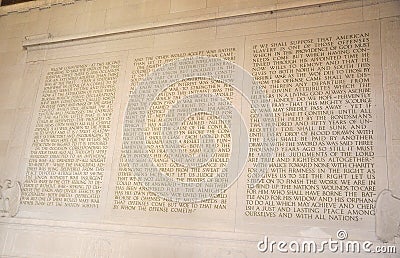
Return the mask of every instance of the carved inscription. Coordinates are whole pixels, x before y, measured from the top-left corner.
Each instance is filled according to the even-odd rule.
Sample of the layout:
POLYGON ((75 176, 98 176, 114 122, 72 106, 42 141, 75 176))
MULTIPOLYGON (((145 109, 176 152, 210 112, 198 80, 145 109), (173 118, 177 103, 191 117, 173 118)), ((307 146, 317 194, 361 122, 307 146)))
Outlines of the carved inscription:
POLYGON ((109 61, 87 64, 53 67, 47 72, 37 123, 34 132, 34 137, 24 184, 22 203, 29 205, 96 208, 99 206, 111 121, 111 116, 120 66, 120 61, 109 61))
MULTIPOLYGON (((252 74, 265 87, 265 91, 271 101, 275 116, 277 142, 275 158, 262 181, 256 188, 247 188, 245 215, 252 216, 351 221, 359 221, 368 216, 374 215, 375 199, 374 127, 373 98, 371 87, 370 36, 368 32, 357 34, 345 34, 323 38, 313 37, 296 40, 289 40, 255 44, 252 49, 252 74)), ((251 137, 251 147, 254 153, 257 149, 258 135, 257 120, 252 118, 251 137)))
MULTIPOLYGON (((146 145, 154 163, 159 168, 161 172, 168 176, 184 182, 199 182, 213 176, 226 166, 231 150, 231 135, 228 126, 216 117, 206 113, 195 113, 185 118, 177 112, 173 117, 182 122, 179 131, 181 137, 180 146, 188 155, 195 155, 200 152, 200 137, 206 133, 216 140, 217 145, 214 155, 203 167, 191 167, 185 166, 171 159, 165 149, 162 137, 162 123, 168 110, 175 104, 190 94, 211 93, 225 98, 231 102, 234 94, 232 87, 223 83, 207 78, 193 78, 183 80, 171 85, 154 99, 148 114, 147 127, 145 131, 146 137, 146 145)), ((135 168, 130 167, 122 154, 120 162, 114 201, 114 209, 125 210, 134 210, 150 212, 181 213, 191 213, 198 209, 227 209, 227 198, 226 193, 221 193, 215 198, 198 203, 185 203, 168 201, 145 189, 142 184, 135 176, 133 172, 135 168)), ((202 51, 186 52, 165 55, 141 57, 133 59, 134 67, 131 78, 132 90, 146 76, 155 69, 166 63, 180 58, 192 56, 205 56, 222 58, 234 62, 236 58, 236 48, 224 48, 222 49, 210 49, 202 51)), ((200 103, 209 104, 207 99, 199 98, 183 104, 185 109, 189 110, 200 103)), ((177 70, 171 71, 169 76, 174 76, 182 67, 177 67, 177 70)), ((162 78, 158 78, 154 83, 162 83, 162 78)), ((148 180, 158 180, 153 177, 148 180)), ((160 188, 164 186, 160 182, 160 188)), ((134 134, 128 137, 135 137, 134 134)), ((139 166, 144 164, 136 164, 139 166)))

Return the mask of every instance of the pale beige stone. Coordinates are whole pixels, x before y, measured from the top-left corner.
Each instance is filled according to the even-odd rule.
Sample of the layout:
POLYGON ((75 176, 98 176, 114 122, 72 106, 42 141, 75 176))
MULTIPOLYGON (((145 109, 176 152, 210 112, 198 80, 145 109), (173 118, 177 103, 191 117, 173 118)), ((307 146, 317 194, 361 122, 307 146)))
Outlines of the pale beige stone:
POLYGON ((393 195, 400 198, 400 186, 398 182, 400 182, 400 175, 399 171, 400 163, 400 145, 397 143, 398 144, 394 143, 393 144, 390 149, 389 147, 388 160, 388 165, 390 173, 389 176, 389 188, 392 192, 393 195))
POLYGON ((363 20, 362 12, 362 8, 356 8, 352 9, 339 10, 328 12, 319 12, 305 15, 301 15, 282 18, 277 19, 277 31, 291 30, 305 28, 325 26, 355 22, 363 20))
POLYGON ((24 27, 29 23, 21 23, 17 24, 14 24, 6 26, 1 30, 2 32, 0 36, 0 39, 7 39, 14 38, 18 37, 19 38, 24 36, 24 27))
POLYGON ((400 15, 400 2, 395 0, 393 1, 391 1, 380 3, 379 13, 381 18, 391 17, 400 15))
MULTIPOLYGON (((56 49, 52 49, 45 51, 45 58, 48 59, 55 59, 64 58, 75 57, 79 57, 82 50, 86 48, 84 44, 79 46, 67 47, 66 46, 63 52, 56 51, 56 49)), ((94 46, 87 51, 88 55, 105 52, 106 50, 106 44, 104 43, 97 43, 99 44, 95 44, 91 45, 94 46)), ((40 59, 38 60, 42 60, 44 59, 40 59)))
POLYGON ((400 187, 399 185, 400 175, 399 171, 400 161, 399 157, 400 153, 400 129, 399 115, 400 109, 399 101, 400 93, 399 87, 400 77, 398 72, 399 66, 398 60, 400 55, 400 47, 399 49, 400 38, 398 32, 400 25, 398 17, 386 19, 382 24, 382 34, 383 72, 383 76, 385 95, 385 113, 387 137, 386 142, 387 146, 388 185, 389 189, 394 196, 400 197, 400 187))
POLYGON ((37 50, 33 51, 29 51, 27 54, 26 61, 28 64, 29 62, 42 61, 45 59, 46 51, 48 50, 37 50))
POLYGON ((3 101, 0 106, 0 107, 12 109, 12 108, 16 108, 18 104, 18 95, 17 91, 10 90, 8 94, 8 95, 5 96, 1 98, 0 99, 1 100, 3 101))
POLYGON ((13 109, 4 109, 0 110, 0 122, 1 120, 0 129, 0 140, 7 140, 10 138, 13 128, 15 120, 15 110, 13 109))
POLYGON ((396 236, 400 236, 400 230, 399 232, 398 224, 400 220, 400 198, 392 195, 394 194, 390 190, 386 190, 381 192, 377 199, 376 208, 377 212, 376 213, 376 229, 377 235, 379 239, 385 242, 389 242, 394 240, 396 236))
POLYGON ((257 8, 263 8, 263 9, 267 8, 273 10, 277 7, 276 6, 277 1, 275 0, 260 1, 256 0, 236 0, 234 1, 220 0, 218 4, 219 4, 219 9, 220 13, 228 13, 238 11, 240 11, 244 9, 247 10, 253 10, 251 9, 257 10, 257 8))
MULTIPOLYGON (((11 83, 12 79, 10 78, 5 78, 0 84, 0 96, 3 96, 8 94, 9 88, 9 83, 11 83)), ((2 75, 1 72, 0 74, 2 75)))
POLYGON ((22 12, 15 15, 17 15, 19 20, 24 21, 22 22, 26 24, 31 23, 35 23, 38 19, 40 14, 41 13, 37 11, 37 9, 35 10, 31 10, 26 12, 22 12))
POLYGON ((167 46, 183 46, 190 43, 206 42, 215 39, 216 33, 216 27, 207 27, 209 28, 198 29, 186 31, 169 33, 161 34, 159 35, 155 35, 154 48, 163 48, 167 46))
POLYGON ((152 35, 148 36, 145 36, 133 38, 121 39, 121 40, 117 42, 113 42, 112 44, 107 44, 106 46, 106 50, 109 51, 117 51, 123 49, 127 50, 138 49, 142 49, 152 47, 154 43, 154 38, 156 38, 152 35))
MULTIPOLYGON (((3 171, 4 161, 6 160, 6 156, 4 155, 5 156, 0 156, 0 171, 3 171)), ((2 180, 4 180, 0 175, 0 180, 4 181, 2 180)))
POLYGON ((73 34, 75 31, 75 27, 77 18, 77 14, 72 14, 69 16, 60 16, 59 18, 53 17, 55 18, 50 19, 48 31, 51 35, 55 37, 60 36, 73 34))
POLYGON ((363 14, 364 20, 372 20, 379 19, 379 4, 373 3, 375 4, 368 3, 371 1, 367 0, 364 0, 363 7, 363 14))
POLYGON ((69 17, 81 14, 86 13, 86 9, 87 1, 77 1, 73 4, 65 5, 56 5, 52 6, 50 11, 51 13, 51 18, 53 19, 57 19, 65 17, 69 17))
POLYGON ((62 256, 79 257, 79 249, 81 244, 81 240, 77 231, 75 235, 70 233, 68 234, 65 233, 32 231, 32 232, 27 233, 19 231, 15 232, 15 241, 13 247, 12 254, 17 255, 22 255, 28 253, 35 256, 62 256), (70 243, 67 245, 64 243, 70 243))
POLYGON ((400 105, 399 101, 400 95, 400 89, 397 84, 392 84, 394 85, 388 85, 387 93, 388 115, 389 123, 391 134, 389 141, 394 139, 396 140, 400 139, 400 122, 398 118, 398 117, 400 110, 400 105))
POLYGON ((0 19, 0 29, 3 30, 6 28, 4 23, 3 19, 0 19))
MULTIPOLYGON (((0 249, 1 247, 3 251, 4 249, 6 244, 7 238, 8 232, 7 234, 7 229, 3 228, 0 231, 1 231, 0 236, 0 240, 1 244, 0 245, 0 249)), ((1 170, 1 164, 0 166, 0 172, 1 170)))
POLYGON ((22 39, 20 38, 13 38, 9 40, 8 41, 8 45, 7 47, 8 51, 23 51, 22 43, 22 39))
POLYGON ((152 47, 154 42, 154 36, 150 35, 150 36, 137 37, 133 38, 128 37, 119 39, 118 41, 112 41, 98 42, 91 44, 91 48, 88 49, 86 44, 75 46, 71 46, 65 47, 63 52, 58 51, 58 49, 51 49, 44 51, 39 50, 35 56, 32 56, 32 58, 37 58, 37 60, 43 60, 44 57, 48 59, 54 59, 75 57, 79 57, 83 51, 85 54, 90 55, 102 54, 108 52, 136 49, 140 49, 145 48, 152 47))
POLYGON ((91 12, 87 14, 87 13, 82 14, 77 17, 76 25, 76 32, 79 33, 98 31, 105 30, 105 24, 106 10, 100 10, 102 11, 91 12))
POLYGON ((33 10, 30 12, 38 12, 38 15, 36 20, 32 23, 26 23, 24 27, 24 36, 27 36, 41 34, 47 33, 49 28, 49 22, 50 16, 51 14, 50 9, 44 9, 40 10, 33 10))
POLYGON ((8 66, 4 67, 0 73, 0 76, 3 76, 3 80, 0 84, 1 89, 4 87, 4 91, 6 94, 0 96, 0 108, 7 109, 11 109, 16 108, 18 101, 18 95, 21 88, 21 79, 23 75, 24 71, 24 65, 16 65, 12 66, 8 66))
MULTIPOLYGON (((132 1, 128 0, 119 0, 111 1, 103 0, 99 0, 97 1, 87 1, 86 5, 88 9, 89 12, 96 11, 103 11, 107 9, 124 6, 125 5, 131 5, 132 3, 132 1)), ((144 2, 144 0, 139 0, 141 1, 136 1, 134 2, 139 4, 144 2)))
POLYGON ((219 7, 219 4, 220 0, 207 0, 207 4, 206 2, 207 7, 219 7))
POLYGON ((170 21, 176 23, 191 21, 195 19, 201 20, 209 18, 214 18, 216 17, 218 12, 218 8, 216 7, 208 7, 210 8, 205 8, 193 10, 191 10, 183 12, 171 13, 163 15, 157 16, 157 21, 160 22, 165 22, 170 21))
MULTIPOLYGON (((0 101, 4 101, 5 102, 7 100, 8 94, 9 89, 3 86, 0 88, 0 92, 5 94, 1 94, 0 97, 0 101)), ((4 104, 3 107, 4 109, 4 104)))
POLYGON ((17 54, 19 54, 19 52, 2 52, 4 53, 0 53, 0 66, 13 65, 15 65, 17 61, 17 54))
POLYGON ((9 143, 9 141, 7 140, 0 140, 0 156, 4 158, 6 155, 9 143))
MULTIPOLYGON (((34 21, 34 15, 32 15, 28 12, 24 13, 14 13, 0 17, 3 23, 6 27, 15 25, 22 24, 29 22, 30 21, 26 21, 22 18, 28 18, 32 17, 34 21)), ((32 23, 32 20, 31 21, 32 23)))
POLYGON ((15 147, 19 146, 24 147, 24 144, 26 144, 26 140, 29 128, 31 121, 32 113, 30 109, 18 109, 15 113, 15 119, 14 128, 10 138, 10 146, 15 147))
POLYGON ((9 52, 0 52, 0 66, 13 66, 19 64, 24 64, 26 60, 26 52, 16 51, 11 51, 9 52))
POLYGON ((195 1, 189 0, 171 0, 171 7, 170 11, 171 13, 187 11, 193 10, 206 8, 207 2, 206 0, 199 0, 195 1))
MULTIPOLYGON (((69 209, 56 209, 25 207, 20 215, 24 219, 15 218, 9 227, 8 221, 2 220, 0 224, 1 256, 22 257, 130 257, 135 255, 141 257, 261 257, 268 255, 259 253, 256 245, 266 234, 274 240, 326 240, 328 236, 334 238, 339 225, 348 229, 350 238, 375 241, 374 220, 349 223, 329 221, 296 221, 245 217, 243 213, 246 197, 246 178, 242 177, 231 189, 233 205, 231 211, 222 214, 213 211, 175 216, 156 213, 150 214, 114 213, 112 208, 115 179, 123 131, 123 117, 128 97, 132 69, 129 65, 133 58, 147 55, 173 53, 220 44, 226 46, 234 42, 239 52, 238 64, 243 65, 244 49, 248 48, 253 40, 261 39, 267 41, 282 37, 288 39, 337 31, 341 32, 358 31, 375 25, 371 23, 353 23, 357 21, 378 20, 380 11, 382 17, 398 16, 396 1, 387 1, 373 5, 352 6, 346 1, 325 0, 283 1, 208 0, 205 7, 205 1, 158 1, 104 0, 88 1, 82 0, 70 5, 59 5, 41 10, 32 10, 24 14, 13 13, 0 18, 0 110, 16 110, 15 121, 0 119, 0 179, 19 176, 23 180, 29 158, 29 145, 24 139, 34 128, 34 105, 40 103, 37 94, 49 65, 75 64, 87 60, 118 56, 129 64, 122 66, 115 103, 104 181, 103 192, 109 192, 108 199, 102 198, 102 208, 92 213, 85 211, 73 212, 69 209), (211 22, 206 26, 198 21, 237 15, 252 17, 250 13, 274 11, 280 8, 298 8, 296 12, 277 12, 279 20, 241 20, 231 17, 230 24, 211 22), (51 32, 55 40, 63 38, 66 42, 42 46, 43 50, 23 50, 21 44, 25 36, 47 33, 51 32), (111 32, 137 30, 135 33, 123 32, 114 37, 99 37, 89 40, 78 40, 83 36, 91 36, 90 32, 111 32), (300 6, 319 5, 332 7, 319 12, 320 7, 304 8, 300 6), (154 24, 167 27, 154 30, 150 27, 154 24), (180 23, 191 24, 183 26, 170 25, 180 23)), ((374 74, 373 85, 379 86, 374 96, 381 101, 380 83, 383 77, 385 92, 385 123, 391 132, 385 135, 382 111, 384 107, 377 105, 378 137, 379 151, 376 163, 378 189, 386 187, 397 189, 399 148, 398 95, 399 76, 398 67, 399 42, 395 37, 398 30, 396 18, 382 20, 383 75, 379 63, 374 74), (388 158, 381 149, 388 149, 388 158)), ((373 60, 382 58, 377 48, 373 60)), ((323 257, 337 257, 337 254, 324 253, 323 257)), ((247 51, 246 62, 251 58, 247 51)), ((353 4, 362 1, 348 1, 353 4)), ((351 253, 349 257, 359 257, 351 253)))
POLYGON ((276 30, 276 19, 273 19, 274 15, 271 15, 271 19, 268 19, 260 21, 250 22, 237 24, 217 26, 217 38, 232 37, 242 36, 247 35, 258 34, 271 32, 275 32, 276 30))
POLYGON ((239 10, 243 8, 255 7, 262 6, 268 6, 268 5, 277 7, 276 6, 277 0, 258 1, 254 0, 249 0, 251 1, 245 0, 235 0, 231 1, 225 0, 207 0, 207 7, 219 7, 221 11, 226 11, 239 10))
POLYGON ((143 4, 134 4, 113 8, 107 10, 106 20, 106 24, 107 28, 112 28, 120 26, 125 26, 133 24, 146 23, 150 22, 155 20, 155 16, 169 13, 170 7, 170 2, 161 0, 151 0, 146 2, 143 4))
POLYGON ((400 19, 396 17, 387 19, 382 22, 382 38, 383 36, 382 44, 383 42, 382 48, 383 56, 382 60, 384 79, 384 84, 388 91, 390 89, 386 85, 390 86, 394 89, 399 87, 395 86, 400 82, 400 74, 398 73, 399 65, 398 61, 397 61, 400 56, 400 46, 399 48, 400 41, 400 37, 398 33, 400 26, 400 19))
POLYGON ((20 161, 22 157, 24 148, 22 147, 9 147, 7 153, 7 157, 4 163, 3 168, 3 173, 4 178, 10 178, 10 179, 14 178, 19 177, 19 169, 21 165, 20 161))
POLYGON ((5 49, 7 47, 8 41, 7 39, 0 39, 0 49, 5 49))
POLYGON ((338 2, 342 1, 340 0, 277 0, 277 9, 281 9, 294 8, 301 6, 306 6, 324 4, 338 2))

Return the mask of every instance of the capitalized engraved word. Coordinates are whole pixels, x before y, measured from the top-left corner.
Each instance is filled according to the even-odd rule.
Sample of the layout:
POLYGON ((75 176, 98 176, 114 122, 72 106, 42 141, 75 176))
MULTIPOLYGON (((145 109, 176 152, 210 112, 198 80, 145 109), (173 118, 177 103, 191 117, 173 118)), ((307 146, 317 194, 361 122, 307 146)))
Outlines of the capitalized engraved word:
POLYGON ((13 183, 11 180, 5 180, 3 184, 1 185, 0 186, 0 216, 3 217, 15 217, 18 212, 20 203, 21 195, 21 187, 19 182, 17 181, 13 183))
POLYGON ((237 108, 224 98, 212 93, 201 93, 191 94, 180 100, 169 109, 162 125, 162 138, 163 146, 171 159, 178 164, 191 168, 204 166, 214 155, 216 147, 216 142, 210 134, 201 135, 200 140, 200 149, 198 153, 190 154, 181 149, 179 127, 188 119, 201 113, 217 117, 230 129, 232 147, 231 156, 224 168, 199 182, 185 182, 177 180, 163 173, 154 161, 147 143, 146 133, 148 114, 152 104, 159 94, 171 85, 186 79, 195 78, 210 78, 232 86, 241 96, 241 101, 246 101, 250 104, 260 124, 260 149, 254 169, 250 177, 250 184, 255 185, 263 176, 273 155, 275 143, 275 129, 272 109, 264 91, 247 71, 235 64, 218 58, 195 56, 197 57, 184 58, 165 64, 156 70, 139 83, 131 94, 125 115, 124 127, 123 154, 135 175, 147 189, 169 200, 180 202, 196 202, 211 198, 221 193, 235 182, 242 172, 248 157, 249 143, 248 130, 241 113, 237 108), (250 95, 256 91, 260 97, 250 102, 250 95), (185 104, 191 102, 190 108, 185 104))

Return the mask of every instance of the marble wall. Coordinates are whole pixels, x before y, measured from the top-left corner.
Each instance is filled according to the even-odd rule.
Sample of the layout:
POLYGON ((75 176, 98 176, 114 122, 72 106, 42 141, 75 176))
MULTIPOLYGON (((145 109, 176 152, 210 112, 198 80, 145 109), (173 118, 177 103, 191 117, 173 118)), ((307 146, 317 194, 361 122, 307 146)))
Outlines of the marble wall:
MULTIPOLYGON (((400 250, 397 226, 400 221, 399 146, 398 118, 399 80, 400 2, 388 0, 307 0, 302 1, 278 0, 258 1, 192 0, 88 1, 44 0, 0 8, 0 180, 21 181, 21 204, 16 217, 0 217, 0 245, 4 257, 243 257, 282 256, 280 250, 261 252, 259 243, 267 237, 271 241, 322 241, 340 238, 339 229, 349 235, 342 240, 371 241, 374 246, 382 245, 382 239, 400 250), (215 175, 219 171, 226 171, 212 187, 200 188, 201 194, 186 186, 215 175), (175 137, 182 140, 177 143, 187 161, 176 162, 164 145, 175 137), (192 159, 212 145, 216 154, 200 166, 192 159), (178 126, 165 134, 165 118, 177 119, 178 126), (230 62, 225 67, 211 65, 216 59, 230 62), (190 114, 176 110, 172 114, 166 111, 180 105, 190 114), (210 200, 205 193, 219 187, 223 190, 215 192, 210 200), (256 79, 257 83, 250 83, 243 70, 256 79), (170 184, 156 172, 162 172, 172 180, 170 184), (167 66, 182 57, 186 62, 167 66), (163 73, 149 74, 164 67, 163 73), (244 171, 232 176, 230 171, 244 171)), ((1 196, 18 196, 13 191, 4 182, 1 196)), ((326 249, 323 257, 340 255, 326 249)), ((2 211, 15 207, 3 202, 2 211)), ((395 257, 399 254, 386 254, 382 257, 395 257)), ((339 254, 360 257, 357 253, 339 254)))

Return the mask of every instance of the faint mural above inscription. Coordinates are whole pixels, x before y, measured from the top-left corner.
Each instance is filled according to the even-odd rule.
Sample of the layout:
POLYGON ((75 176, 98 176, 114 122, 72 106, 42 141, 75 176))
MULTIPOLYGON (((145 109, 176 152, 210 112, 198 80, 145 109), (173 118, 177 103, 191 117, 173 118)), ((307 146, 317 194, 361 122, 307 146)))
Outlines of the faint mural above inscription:
POLYGON ((99 207, 111 122, 111 115, 113 111, 113 105, 120 66, 120 61, 102 61, 94 63, 51 67, 46 76, 36 125, 23 190, 22 203, 28 205, 95 208, 99 207))
POLYGON ((18 212, 20 204, 21 196, 21 187, 19 182, 17 181, 13 182, 10 180, 5 180, 3 184, 1 185, 0 186, 0 217, 15 217, 18 212))

